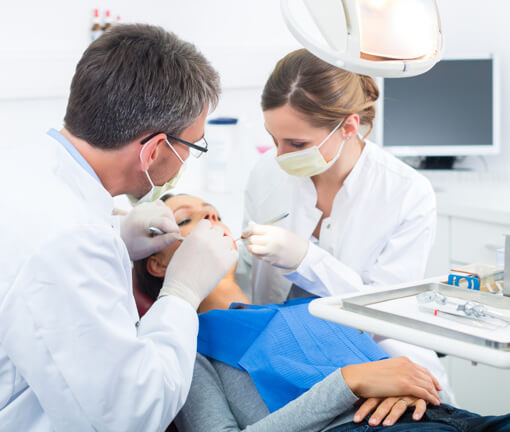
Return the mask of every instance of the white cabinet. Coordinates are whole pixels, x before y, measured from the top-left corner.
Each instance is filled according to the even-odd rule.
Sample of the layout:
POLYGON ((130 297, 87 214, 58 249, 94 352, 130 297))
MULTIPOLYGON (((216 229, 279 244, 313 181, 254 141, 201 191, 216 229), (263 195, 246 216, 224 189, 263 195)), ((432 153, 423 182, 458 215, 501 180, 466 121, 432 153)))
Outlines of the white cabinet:
POLYGON ((450 261, 457 263, 468 263, 477 262, 489 264, 495 264, 496 260, 496 250, 500 248, 504 247, 504 233, 510 233, 510 225, 504 225, 487 222, 483 222, 467 219, 455 217, 450 217, 450 224, 451 234, 450 238, 451 244, 451 250, 450 261))
POLYGON ((470 361, 451 356, 447 356, 441 360, 448 373, 450 384, 454 392, 459 408, 465 409, 483 415, 501 415, 510 413, 510 370, 503 370, 480 364, 474 364, 470 361))
POLYGON ((461 265, 478 262, 488 264, 496 264, 496 250, 504 247, 504 234, 510 234, 510 212, 507 220, 505 221, 506 213, 497 218, 492 218, 488 216, 486 220, 481 219, 478 214, 476 218, 470 218, 469 213, 461 215, 450 212, 439 207, 436 237, 429 259, 426 272, 426 277, 434 277, 440 275, 447 274, 451 267, 461 265))

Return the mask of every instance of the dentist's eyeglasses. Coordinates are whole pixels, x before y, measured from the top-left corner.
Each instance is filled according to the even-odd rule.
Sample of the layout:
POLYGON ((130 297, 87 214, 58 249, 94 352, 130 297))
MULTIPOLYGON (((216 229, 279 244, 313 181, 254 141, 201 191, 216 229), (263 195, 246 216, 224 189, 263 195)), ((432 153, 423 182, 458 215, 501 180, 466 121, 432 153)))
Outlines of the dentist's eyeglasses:
POLYGON ((189 142, 173 136, 167 133, 163 132, 156 132, 143 139, 140 143, 142 145, 146 144, 149 141, 154 137, 160 133, 166 133, 168 141, 176 141, 185 145, 190 148, 190 153, 193 157, 198 158, 204 153, 208 151, 208 144, 204 136, 201 139, 194 143, 189 142))

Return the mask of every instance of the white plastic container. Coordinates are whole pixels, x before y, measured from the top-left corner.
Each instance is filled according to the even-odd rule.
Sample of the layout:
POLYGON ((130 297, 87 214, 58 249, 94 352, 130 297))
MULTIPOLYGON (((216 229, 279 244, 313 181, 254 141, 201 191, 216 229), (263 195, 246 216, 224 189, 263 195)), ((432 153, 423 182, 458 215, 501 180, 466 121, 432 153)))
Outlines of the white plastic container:
POLYGON ((232 182, 235 181, 232 174, 235 170, 235 166, 240 160, 239 150, 235 145, 237 130, 238 119, 233 117, 219 117, 208 121, 205 137, 208 143, 209 149, 205 156, 205 187, 208 191, 221 193, 230 192, 233 188, 232 182))

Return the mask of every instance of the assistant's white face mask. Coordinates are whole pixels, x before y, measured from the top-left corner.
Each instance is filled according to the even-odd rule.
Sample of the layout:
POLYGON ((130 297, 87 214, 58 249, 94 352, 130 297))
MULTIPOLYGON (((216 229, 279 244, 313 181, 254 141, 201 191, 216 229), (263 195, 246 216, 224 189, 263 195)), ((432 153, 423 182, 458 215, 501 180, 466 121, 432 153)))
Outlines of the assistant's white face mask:
MULTIPOLYGON (((150 202, 158 200, 163 194, 175 187, 182 175, 185 170, 186 162, 180 156, 167 139, 166 142, 177 157, 181 161, 181 166, 179 170, 176 175, 163 185, 159 186, 155 186, 147 170, 145 172, 148 180, 151 185, 151 189, 144 196, 139 199, 131 195, 127 195, 132 204, 136 205, 141 204, 145 202, 150 202)), ((140 153, 140 160, 142 160, 143 147, 140 153)))
POLYGON ((331 161, 327 162, 319 150, 322 145, 342 126, 344 120, 342 120, 322 142, 317 146, 315 146, 301 150, 286 153, 276 157, 276 159, 280 167, 286 172, 291 175, 303 177, 311 177, 322 173, 329 169, 339 158, 343 149, 345 143, 345 139, 341 144, 337 153, 331 161))

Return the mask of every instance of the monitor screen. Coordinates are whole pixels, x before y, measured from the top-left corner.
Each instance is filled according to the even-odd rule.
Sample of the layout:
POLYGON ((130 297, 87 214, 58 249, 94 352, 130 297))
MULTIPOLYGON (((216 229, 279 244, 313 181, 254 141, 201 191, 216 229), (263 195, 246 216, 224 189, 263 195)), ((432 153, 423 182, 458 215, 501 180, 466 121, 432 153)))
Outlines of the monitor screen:
POLYGON ((493 59, 476 59, 443 60, 427 73, 416 77, 400 79, 385 79, 383 87, 383 110, 382 138, 384 147, 398 154, 405 155, 445 155, 480 154, 487 153, 483 148, 492 149, 494 145, 494 90, 493 59))

